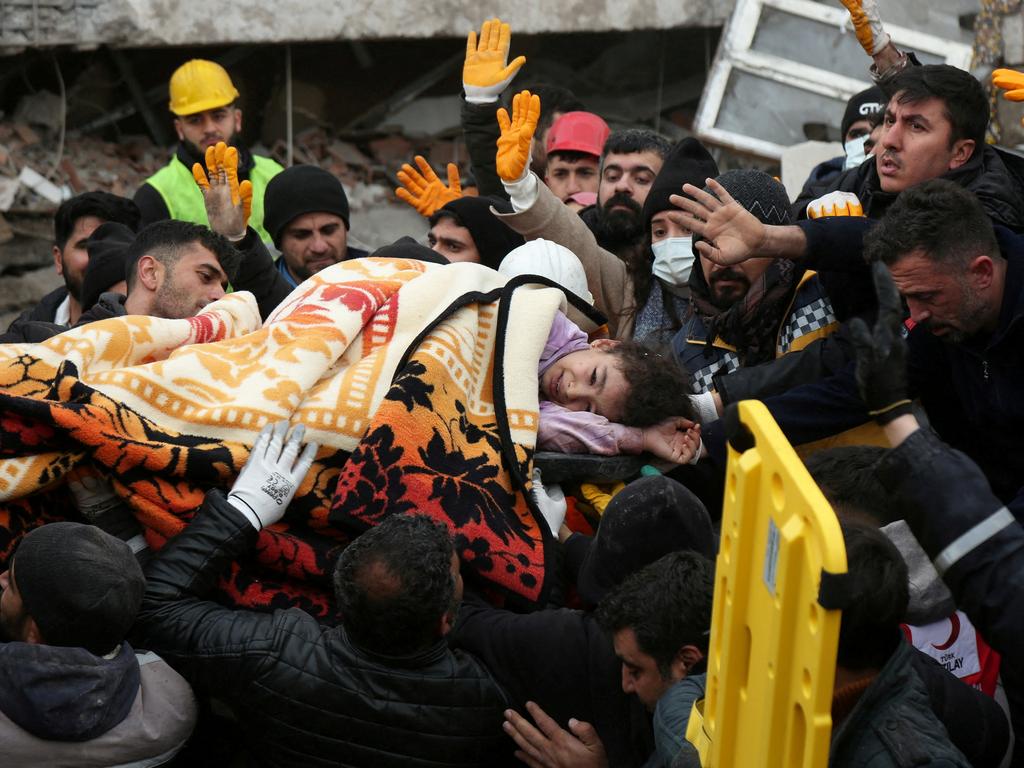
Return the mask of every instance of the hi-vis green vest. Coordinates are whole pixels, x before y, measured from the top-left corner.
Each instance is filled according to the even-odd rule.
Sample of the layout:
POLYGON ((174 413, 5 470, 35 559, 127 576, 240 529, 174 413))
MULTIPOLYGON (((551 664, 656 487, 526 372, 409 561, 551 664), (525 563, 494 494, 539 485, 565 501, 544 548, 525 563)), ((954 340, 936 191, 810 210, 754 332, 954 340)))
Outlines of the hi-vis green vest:
MULTIPOLYGON (((160 193, 172 219, 187 221, 208 226, 208 220, 202 194, 189 167, 188 169, 175 155, 168 164, 146 181, 160 193)), ((271 178, 284 169, 281 165, 269 158, 253 155, 254 165, 249 174, 253 189, 252 207, 249 224, 259 235, 263 241, 269 243, 272 239, 263 227, 265 189, 271 178)))

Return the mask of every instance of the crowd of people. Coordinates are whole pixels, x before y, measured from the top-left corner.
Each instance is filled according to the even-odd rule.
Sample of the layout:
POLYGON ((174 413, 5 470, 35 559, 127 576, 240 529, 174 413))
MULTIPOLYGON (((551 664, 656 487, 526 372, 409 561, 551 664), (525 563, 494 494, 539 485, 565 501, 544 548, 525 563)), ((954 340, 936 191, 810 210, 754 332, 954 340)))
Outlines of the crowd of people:
MULTIPOLYGON (((512 92, 526 57, 510 59, 511 29, 495 18, 467 36, 462 119, 472 176, 417 156, 399 172, 397 196, 425 217, 424 228, 370 254, 347 243, 353 224, 343 183, 314 165, 285 168, 245 147, 237 91, 225 69, 205 59, 185 62, 170 78, 170 109, 179 142, 168 164, 128 199, 91 191, 62 202, 54 218, 54 264, 64 283, 13 322, 0 339, 22 350, 95 322, 120 317, 192 318, 231 292, 250 291, 264 321, 304 282, 342 262, 365 258, 427 261, 432 271, 470 261, 512 280, 558 288, 564 297, 538 356, 520 370, 537 374, 536 459, 527 501, 557 554, 545 563, 558 574, 547 605, 523 612, 471 577, 446 525, 412 510, 388 515, 340 549, 333 573, 334 621, 293 608, 271 612, 229 605, 215 593, 219 578, 285 517, 319 450, 286 420, 264 427, 231 487, 211 487, 183 531, 164 542, 138 523, 125 487, 68 475, 78 515, 27 530, 0 575, 0 763, 11 766, 293 765, 298 766, 699 766, 698 753, 685 737, 692 706, 704 697, 727 447, 725 410, 742 399, 762 400, 837 514, 847 547, 849 600, 842 614, 832 701, 831 766, 1024 765, 1024 614, 1024 160, 985 141, 990 104, 983 85, 969 73, 946 65, 924 65, 889 41, 872 0, 844 0, 870 64, 873 87, 852 97, 842 119, 843 155, 816 166, 794 203, 778 180, 759 170, 720 171, 710 150, 694 137, 675 143, 649 129, 612 129, 565 88, 547 84, 512 92), (602 477, 600 459, 575 481, 545 481, 564 454, 643 455, 649 464, 640 475, 602 477)), ((1024 73, 997 69, 993 85, 1024 101, 1024 73)))

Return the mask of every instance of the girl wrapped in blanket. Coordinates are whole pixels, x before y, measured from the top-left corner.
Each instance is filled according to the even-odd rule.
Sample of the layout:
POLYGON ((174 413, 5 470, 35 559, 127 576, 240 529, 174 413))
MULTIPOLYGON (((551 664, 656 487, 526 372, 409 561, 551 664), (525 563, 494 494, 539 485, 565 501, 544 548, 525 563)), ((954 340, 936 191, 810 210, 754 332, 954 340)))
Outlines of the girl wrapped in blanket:
POLYGON ((562 313, 557 312, 539 364, 540 413, 537 448, 566 453, 591 453, 608 455, 649 453, 673 463, 695 463, 701 452, 699 416, 704 412, 703 403, 692 401, 686 376, 671 358, 661 356, 636 343, 601 339, 589 343, 585 333, 562 313))

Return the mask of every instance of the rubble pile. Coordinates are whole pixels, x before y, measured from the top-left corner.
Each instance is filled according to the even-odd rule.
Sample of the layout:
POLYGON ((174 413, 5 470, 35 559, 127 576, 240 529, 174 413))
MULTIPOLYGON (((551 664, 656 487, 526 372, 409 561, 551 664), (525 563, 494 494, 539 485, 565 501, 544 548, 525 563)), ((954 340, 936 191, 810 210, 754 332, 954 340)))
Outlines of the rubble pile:
MULTIPOLYGON (((41 92, 26 98, 9 118, 0 117, 0 278, 0 325, 60 283, 52 267, 52 218, 61 200, 85 191, 102 190, 130 198, 145 179, 165 165, 174 149, 157 146, 146 135, 124 135, 114 142, 88 135, 63 134, 55 95, 41 92)), ((420 137, 412 139, 393 132, 366 132, 356 141, 343 141, 326 126, 314 126, 296 134, 293 145, 293 163, 316 164, 340 178, 347 190, 352 214, 352 243, 372 250, 407 234, 420 235, 426 232, 425 220, 394 197, 395 173, 418 152, 430 157, 440 169, 448 162, 467 159, 461 139, 420 137)), ((288 146, 282 139, 268 147, 253 145, 252 150, 287 164, 288 146)))

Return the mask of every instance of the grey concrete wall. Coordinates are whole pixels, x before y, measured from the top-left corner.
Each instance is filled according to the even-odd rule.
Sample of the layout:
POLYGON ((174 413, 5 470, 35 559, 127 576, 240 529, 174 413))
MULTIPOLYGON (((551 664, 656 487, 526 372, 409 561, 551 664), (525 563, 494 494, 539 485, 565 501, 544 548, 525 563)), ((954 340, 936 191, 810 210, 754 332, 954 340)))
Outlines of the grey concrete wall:
POLYGON ((488 18, 498 14, 520 33, 607 31, 722 25, 730 13, 734 0, 437 0, 248 0, 244 2, 207 4, 198 0, 0 0, 0 52, 12 53, 17 48, 59 44, 84 45, 105 44, 124 47, 305 41, 350 40, 411 37, 462 36, 488 18))

